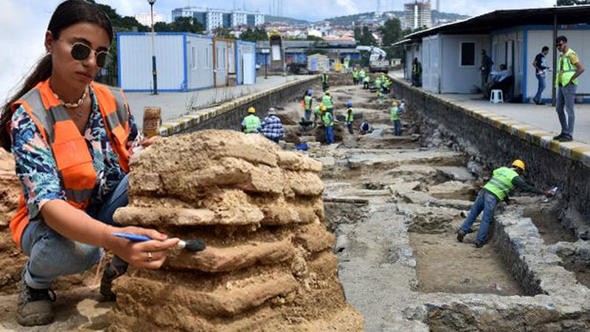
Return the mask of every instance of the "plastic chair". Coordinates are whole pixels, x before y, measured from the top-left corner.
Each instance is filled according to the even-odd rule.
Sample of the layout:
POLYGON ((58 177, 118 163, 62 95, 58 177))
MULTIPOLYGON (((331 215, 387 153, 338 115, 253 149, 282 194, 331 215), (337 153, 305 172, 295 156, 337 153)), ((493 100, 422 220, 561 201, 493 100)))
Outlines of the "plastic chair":
POLYGON ((490 103, 503 103, 503 93, 501 89, 492 89, 490 93, 490 103))

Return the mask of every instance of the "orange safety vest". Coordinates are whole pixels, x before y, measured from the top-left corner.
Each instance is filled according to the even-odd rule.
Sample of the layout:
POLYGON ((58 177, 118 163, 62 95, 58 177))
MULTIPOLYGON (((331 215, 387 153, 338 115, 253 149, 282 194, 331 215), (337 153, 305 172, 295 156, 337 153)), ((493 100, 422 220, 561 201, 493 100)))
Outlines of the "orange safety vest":
MULTIPOLYGON (((44 139, 51 147, 66 194, 67 203, 79 209, 85 210, 89 203, 97 178, 90 154, 84 137, 71 119, 66 108, 62 105, 49 86, 49 80, 40 83, 11 105, 12 112, 22 106, 39 129, 44 139)), ((106 130, 108 136, 113 149, 119 157, 119 164, 123 171, 127 173, 129 169, 129 153, 126 146, 129 133, 129 110, 124 95, 120 89, 92 82, 91 86, 96 97, 106 130)), ((15 215, 11 218, 10 227, 13 241, 20 247, 22 234, 29 221, 28 212, 23 193, 21 192, 18 209, 15 215)))

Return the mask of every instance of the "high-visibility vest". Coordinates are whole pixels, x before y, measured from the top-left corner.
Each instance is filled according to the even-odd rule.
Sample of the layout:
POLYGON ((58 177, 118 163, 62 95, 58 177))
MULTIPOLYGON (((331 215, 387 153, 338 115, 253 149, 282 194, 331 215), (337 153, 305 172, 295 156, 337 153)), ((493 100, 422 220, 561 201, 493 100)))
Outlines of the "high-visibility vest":
POLYGON ((255 133, 259 131, 257 130, 260 125, 260 120, 256 115, 252 114, 250 114, 244 118, 245 123, 244 132, 245 133, 255 133))
POLYGON ((306 110, 310 110, 311 108, 312 101, 312 97, 307 95, 304 98, 304 109, 306 110))
POLYGON ((322 83, 328 83, 328 75, 326 74, 322 74, 321 79, 322 83))
POLYGON ((355 79, 357 79, 359 76, 359 72, 356 70, 355 69, 352 73, 352 77, 355 79))
MULTIPOLYGON (((558 67, 556 73, 555 87, 559 87, 559 83, 566 84, 570 82, 572 77, 576 71, 576 66, 571 63, 570 59, 570 55, 576 56, 576 53, 572 49, 568 49, 565 55, 560 53, 560 57, 558 63, 558 67)), ((573 84, 578 85, 578 81, 577 78, 572 81, 573 84)))
POLYGON ((504 200, 509 194, 513 187, 512 181, 515 177, 519 176, 517 172, 510 168, 506 167, 501 167, 493 171, 493 175, 491 179, 484 186, 485 189, 493 193, 498 199, 500 201, 504 200))
MULTIPOLYGON (((92 159, 85 139, 69 116, 68 110, 61 103, 49 87, 49 80, 40 83, 11 105, 12 112, 22 105, 39 129, 44 139, 51 148, 66 195, 66 201, 71 205, 84 211, 89 204, 97 179, 97 175, 92 163, 92 159)), ((129 152, 126 145, 130 130, 129 125, 129 110, 124 95, 120 89, 92 82, 91 86, 95 94, 109 140, 113 149, 117 153, 120 167, 126 174, 129 170, 129 152)), ((28 211, 23 195, 21 191, 18 209, 15 215, 11 218, 10 227, 13 241, 20 247, 22 233, 29 221, 28 211)))
POLYGON ((324 112, 324 114, 322 116, 322 120, 326 128, 327 127, 333 127, 333 125, 334 125, 332 116, 330 112, 324 112))
POLYGON ((322 98, 322 102, 324 106, 328 109, 333 108, 332 99, 332 97, 330 96, 324 95, 322 98))
POLYGON ((399 120, 400 119, 399 114, 399 110, 398 106, 392 106, 390 110, 390 117, 391 121, 399 120))
POLYGON ((354 114, 352 108, 348 108, 347 113, 345 120, 345 122, 353 122, 354 120, 354 114))
POLYGON ((313 111, 315 115, 321 118, 322 114, 322 111, 321 111, 319 106, 318 106, 316 107, 315 107, 313 111))
POLYGON ((364 70, 360 70, 359 75, 360 78, 363 79, 365 78, 366 74, 364 70))

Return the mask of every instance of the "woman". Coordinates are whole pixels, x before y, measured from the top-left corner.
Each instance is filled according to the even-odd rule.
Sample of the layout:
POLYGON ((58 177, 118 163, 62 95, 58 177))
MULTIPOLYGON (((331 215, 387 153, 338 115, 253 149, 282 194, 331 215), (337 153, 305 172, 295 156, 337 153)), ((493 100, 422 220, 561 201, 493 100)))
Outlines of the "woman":
POLYGON ((111 299, 115 296, 110 289, 111 281, 126 271, 127 263, 137 267, 158 269, 166 259, 166 251, 176 246, 178 239, 170 239, 155 230, 136 227, 114 227, 112 215, 116 208, 127 204, 128 169, 129 153, 133 144, 150 145, 151 141, 142 141, 121 91, 92 82, 99 69, 105 66, 113 36, 113 31, 108 17, 94 4, 81 0, 69 0, 60 4, 52 15, 45 37, 46 54, 40 61, 21 89, 4 108, 1 121, 3 147, 12 149, 16 163, 16 171, 22 186, 22 193, 17 213, 11 220, 10 227, 13 239, 29 258, 22 271, 22 287, 17 306, 17 322, 26 326, 50 324, 53 320, 51 303, 56 297, 50 288, 52 281, 59 276, 83 272, 99 262, 104 253, 102 248, 109 250, 116 256, 105 270, 101 284, 101 293, 111 299), (155 240, 135 242, 113 236, 114 231, 145 235, 155 240))

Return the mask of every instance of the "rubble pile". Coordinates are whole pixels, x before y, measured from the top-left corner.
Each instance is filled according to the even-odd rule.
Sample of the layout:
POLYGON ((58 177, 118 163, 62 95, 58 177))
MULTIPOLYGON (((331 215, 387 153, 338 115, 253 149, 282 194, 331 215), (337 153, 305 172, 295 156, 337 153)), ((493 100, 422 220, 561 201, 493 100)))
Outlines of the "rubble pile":
POLYGON ((114 289, 118 296, 110 330, 153 330, 157 329, 191 331, 260 330, 358 331, 363 329, 363 317, 346 302, 337 273, 337 258, 332 252, 335 238, 325 227, 322 197, 324 187, 320 178, 321 164, 298 153, 283 151, 275 144, 259 135, 248 135, 231 131, 209 130, 162 139, 131 160, 129 206, 117 211, 114 217, 118 222, 155 228, 169 235, 185 239, 200 238, 206 241, 207 249, 196 253, 180 250, 171 255, 161 270, 135 270, 116 280, 114 289))

